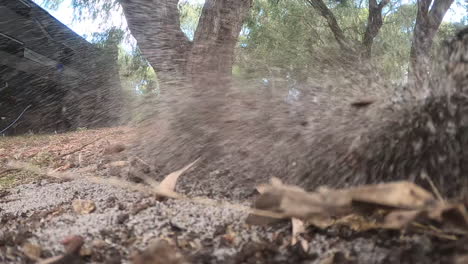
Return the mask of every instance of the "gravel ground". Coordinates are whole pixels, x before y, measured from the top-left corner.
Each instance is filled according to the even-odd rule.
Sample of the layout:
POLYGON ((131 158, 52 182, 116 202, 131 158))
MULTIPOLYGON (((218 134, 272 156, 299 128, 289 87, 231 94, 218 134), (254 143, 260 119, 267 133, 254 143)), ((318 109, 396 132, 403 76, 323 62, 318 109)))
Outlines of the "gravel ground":
POLYGON ((333 263, 398 263, 402 262, 425 263, 442 263, 444 254, 434 254, 434 250, 442 245, 424 236, 409 235, 404 237, 388 232, 380 232, 357 234, 345 229, 311 230, 304 236, 310 247, 306 253, 300 246, 289 246, 290 236, 290 226, 287 222, 265 227, 249 226, 245 224, 246 213, 240 211, 214 206, 201 205, 186 201, 169 200, 163 201, 139 193, 126 191, 112 186, 93 183, 83 179, 63 182, 52 182, 45 180, 12 188, 2 199, 0 214, 1 223, 0 228, 0 260, 4 263, 23 263, 27 260, 20 248, 26 241, 39 246, 43 250, 42 257, 53 256, 63 252, 62 240, 71 235, 79 235, 85 238, 85 247, 92 251, 83 257, 86 262, 107 263, 112 259, 116 263, 129 263, 132 254, 147 247, 152 240, 158 238, 174 242, 193 263, 326 263, 332 255, 335 259, 333 263), (96 206, 96 210, 89 214, 78 214, 72 208, 72 202, 77 199, 92 200, 96 206))

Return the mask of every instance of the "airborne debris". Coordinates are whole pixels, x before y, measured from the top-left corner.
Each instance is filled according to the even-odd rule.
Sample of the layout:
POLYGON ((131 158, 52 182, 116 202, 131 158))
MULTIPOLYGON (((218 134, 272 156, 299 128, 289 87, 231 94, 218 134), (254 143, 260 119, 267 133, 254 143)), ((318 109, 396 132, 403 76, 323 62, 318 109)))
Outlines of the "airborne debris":
POLYGON ((352 102, 351 105, 351 106, 359 108, 362 107, 366 107, 374 103, 377 100, 374 98, 370 98, 370 97, 368 98, 361 98, 357 100, 352 102))

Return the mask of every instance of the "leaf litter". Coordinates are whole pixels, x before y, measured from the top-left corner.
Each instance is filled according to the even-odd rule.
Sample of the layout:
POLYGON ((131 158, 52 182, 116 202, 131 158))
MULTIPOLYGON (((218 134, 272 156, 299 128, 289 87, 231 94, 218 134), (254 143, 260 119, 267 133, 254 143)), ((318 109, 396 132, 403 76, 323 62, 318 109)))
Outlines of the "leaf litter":
MULTIPOLYGON (((197 204, 232 209, 248 213, 246 223, 254 225, 270 225, 290 218, 292 230, 289 236, 291 247, 299 246, 302 252, 309 252, 311 248, 309 233, 316 228, 323 230, 343 225, 359 233, 371 230, 399 230, 406 234, 414 233, 423 234, 445 240, 460 241, 468 236, 468 228, 467 199, 444 201, 411 182, 395 182, 382 184, 366 185, 343 189, 318 188, 315 192, 308 192, 299 187, 285 184, 273 177, 270 182, 256 187, 259 194, 251 207, 242 204, 226 202, 203 197, 189 197, 176 192, 176 185, 179 178, 196 164, 198 159, 180 169, 169 174, 159 183, 143 173, 138 176, 149 185, 133 183, 116 177, 103 178, 94 176, 90 173, 78 174, 66 168, 62 170, 42 168, 29 162, 22 162, 10 159, 7 170, 23 170, 63 180, 73 180, 79 178, 95 183, 110 185, 125 189, 155 196, 158 200, 165 199, 185 200, 197 204)), ((97 210, 93 200, 75 199, 72 203, 73 210, 80 214, 89 214, 97 210)), ((71 257, 81 260, 84 256, 74 250, 70 250, 65 244, 65 254, 45 259, 38 263, 57 263, 71 257)), ((181 256, 180 262, 166 262, 169 263, 190 263, 179 250, 180 245, 188 245, 193 242, 173 243, 174 239, 168 238, 169 245, 160 246, 170 252, 176 252, 170 256, 181 256)), ((154 262, 142 262, 136 256, 133 263, 162 263, 163 258, 161 254, 154 254, 160 242, 156 241, 138 256, 152 256, 154 262)), ((40 259, 42 252, 38 245, 26 243, 23 248, 29 258, 36 261, 40 259)), ((351 258, 347 252, 334 252, 319 263, 339 263, 337 259, 351 258)), ((225 241, 235 241, 238 234, 232 231, 224 233, 225 241)), ((462 254, 454 257, 454 263, 462 263, 466 256, 462 254)), ((117 151, 110 151, 111 154, 123 151, 124 147, 119 146, 117 151)), ((75 237, 79 242, 78 252, 83 245, 83 241, 75 237)), ((122 166, 131 166, 131 162, 125 162, 122 166)), ((146 163, 138 158, 140 163, 146 163)))

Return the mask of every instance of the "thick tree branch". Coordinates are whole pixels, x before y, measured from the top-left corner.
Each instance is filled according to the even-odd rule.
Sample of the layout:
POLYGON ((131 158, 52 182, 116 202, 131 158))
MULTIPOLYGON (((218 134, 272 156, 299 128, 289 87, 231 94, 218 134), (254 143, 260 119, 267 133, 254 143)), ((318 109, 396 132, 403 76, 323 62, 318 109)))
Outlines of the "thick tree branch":
POLYGON ((453 0, 448 1, 436 0, 435 1, 429 13, 429 17, 431 18, 431 26, 434 27, 438 28, 440 25, 442 21, 444 16, 452 4, 453 0))
POLYGON ((158 73, 163 82, 166 75, 170 79, 185 75, 187 57, 191 46, 190 42, 180 28, 178 5, 178 0, 120 0, 120 2, 132 34, 136 39, 139 47, 145 57, 151 64, 158 73))
POLYGON ((349 43, 345 36, 334 15, 331 11, 322 0, 307 0, 307 1, 321 16, 325 18, 334 36, 341 48, 348 50, 350 49, 349 43))

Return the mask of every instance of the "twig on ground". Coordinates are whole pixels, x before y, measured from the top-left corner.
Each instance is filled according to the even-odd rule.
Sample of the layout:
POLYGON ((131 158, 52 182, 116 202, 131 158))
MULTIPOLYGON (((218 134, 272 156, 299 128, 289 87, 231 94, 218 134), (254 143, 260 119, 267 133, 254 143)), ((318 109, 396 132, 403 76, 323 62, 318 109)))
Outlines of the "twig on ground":
POLYGON ((0 171, 0 175, 4 174, 11 171, 17 170, 19 169, 12 168, 8 168, 0 171))
POLYGON ((102 137, 100 137, 96 139, 81 146, 80 147, 66 153, 60 155, 59 158, 63 158, 64 157, 75 153, 87 147, 88 146, 93 144, 102 139, 104 138, 102 137))

